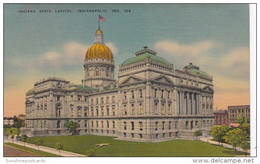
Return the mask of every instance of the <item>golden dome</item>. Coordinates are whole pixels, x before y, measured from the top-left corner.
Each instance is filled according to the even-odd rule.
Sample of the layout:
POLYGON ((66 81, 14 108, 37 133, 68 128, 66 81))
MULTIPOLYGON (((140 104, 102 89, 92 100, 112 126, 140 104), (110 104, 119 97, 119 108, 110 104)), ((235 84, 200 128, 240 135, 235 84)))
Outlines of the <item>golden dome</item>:
POLYGON ((87 50, 86 54, 85 59, 86 60, 94 58, 100 58, 113 60, 113 56, 112 52, 107 46, 102 43, 97 43, 93 45, 87 50))
POLYGON ((97 34, 102 34, 102 31, 101 30, 97 30, 96 33, 97 34))

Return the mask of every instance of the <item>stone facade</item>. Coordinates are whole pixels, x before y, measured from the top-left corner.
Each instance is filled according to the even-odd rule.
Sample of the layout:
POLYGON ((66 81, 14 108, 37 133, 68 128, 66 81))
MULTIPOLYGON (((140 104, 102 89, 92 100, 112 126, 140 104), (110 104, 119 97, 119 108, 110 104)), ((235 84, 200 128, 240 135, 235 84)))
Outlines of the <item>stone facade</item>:
MULTIPOLYGON (((118 79, 114 79, 114 63, 109 54, 109 50, 104 49, 108 55, 100 53, 99 48, 95 48, 95 52, 87 52, 84 65, 85 75, 81 85, 75 85, 63 79, 57 78, 52 78, 44 79, 36 83, 33 89, 27 92, 26 97, 26 125, 23 132, 30 136, 68 135, 68 131, 64 125, 67 121, 72 120, 80 123, 77 131, 79 135, 90 134, 112 136, 122 140, 149 141, 169 140, 179 138, 187 138, 192 139, 194 131, 201 130, 206 133, 214 125, 213 104, 213 78, 191 63, 180 70, 174 69, 173 65, 166 60, 160 57, 153 51, 144 46, 144 49, 135 53, 134 57, 123 62, 118 68, 118 79), (100 55, 95 56, 98 52, 100 55)), ((95 37, 95 44, 92 46, 104 46, 102 30, 97 30, 95 37)))

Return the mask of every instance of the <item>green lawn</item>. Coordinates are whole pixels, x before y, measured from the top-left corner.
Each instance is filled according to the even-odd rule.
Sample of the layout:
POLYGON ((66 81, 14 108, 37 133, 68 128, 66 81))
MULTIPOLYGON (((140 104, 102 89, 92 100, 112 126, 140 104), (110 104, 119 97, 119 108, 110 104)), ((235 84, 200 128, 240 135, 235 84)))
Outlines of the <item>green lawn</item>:
MULTIPOLYGON (((235 152, 234 150, 214 145, 200 141, 186 140, 175 140, 160 142, 151 142, 147 143, 126 141, 114 140, 113 137, 98 136, 90 135, 84 135, 80 136, 58 136, 44 137, 40 137, 43 141, 43 145, 54 148, 56 143, 59 142, 63 145, 63 149, 66 150, 86 155, 85 154, 87 150, 96 150, 96 156, 177 156, 205 156, 241 156, 244 154, 241 152, 235 152), (102 143, 110 143, 111 145, 104 147, 99 147, 95 145, 102 143)), ((37 137, 28 138, 28 142, 35 143, 37 137)))
POLYGON ((60 157, 57 155, 53 154, 41 151, 40 151, 26 147, 19 145, 11 143, 5 143, 5 144, 19 149, 22 150, 26 151, 39 156, 46 157, 60 157))

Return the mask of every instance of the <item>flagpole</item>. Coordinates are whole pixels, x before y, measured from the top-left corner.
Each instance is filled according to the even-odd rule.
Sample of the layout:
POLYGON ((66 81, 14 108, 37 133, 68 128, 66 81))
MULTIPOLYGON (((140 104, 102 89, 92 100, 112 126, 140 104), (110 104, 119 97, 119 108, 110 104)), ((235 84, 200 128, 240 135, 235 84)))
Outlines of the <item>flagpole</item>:
MULTIPOLYGON (((100 21, 98 17, 98 30, 100 30, 100 21)), ((99 16, 100 18, 100 15, 99 16)))

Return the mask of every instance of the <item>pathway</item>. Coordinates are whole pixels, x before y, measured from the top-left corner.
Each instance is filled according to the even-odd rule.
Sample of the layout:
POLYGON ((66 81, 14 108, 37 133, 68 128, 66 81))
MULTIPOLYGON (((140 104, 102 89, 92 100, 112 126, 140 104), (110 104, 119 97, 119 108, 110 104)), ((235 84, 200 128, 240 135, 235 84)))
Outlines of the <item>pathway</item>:
MULTIPOLYGON (((211 140, 213 138, 211 137, 201 137, 200 140, 206 142, 211 143, 209 144, 219 145, 219 142, 211 140)), ((223 147, 230 148, 231 148, 232 150, 233 146, 225 143, 221 143, 223 147)), ((235 149, 238 151, 245 152, 242 148, 238 147, 235 149)), ((247 153, 250 153, 250 150, 248 150, 247 153)))

